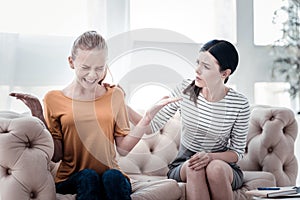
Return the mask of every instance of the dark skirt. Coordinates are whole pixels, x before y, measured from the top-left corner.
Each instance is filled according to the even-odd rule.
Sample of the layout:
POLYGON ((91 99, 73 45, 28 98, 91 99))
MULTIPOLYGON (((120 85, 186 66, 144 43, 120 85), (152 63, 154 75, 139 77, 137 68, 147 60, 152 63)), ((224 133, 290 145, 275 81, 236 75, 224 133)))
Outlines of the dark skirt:
MULTIPOLYGON (((178 153, 177 156, 173 162, 168 165, 169 169, 169 170, 167 174, 168 178, 170 178, 175 180, 178 182, 182 182, 180 175, 180 171, 182 166, 184 162, 190 158, 191 156, 195 154, 196 153, 189 150, 182 145, 181 145, 178 153)), ((243 178, 244 176, 242 171, 239 166, 235 163, 228 163, 231 167, 233 171, 233 176, 232 189, 234 190, 238 189, 242 186, 243 182, 243 178)))

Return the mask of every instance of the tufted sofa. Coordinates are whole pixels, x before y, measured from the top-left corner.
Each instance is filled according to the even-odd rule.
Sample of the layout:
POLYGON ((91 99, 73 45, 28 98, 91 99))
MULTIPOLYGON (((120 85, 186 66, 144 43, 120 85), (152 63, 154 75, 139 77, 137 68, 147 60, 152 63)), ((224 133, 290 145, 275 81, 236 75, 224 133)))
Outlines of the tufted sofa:
POLYGON ((44 126, 42 122, 32 117, 27 117, 11 112, 2 112, 0 114, 0 200, 44 199, 55 199, 55 193, 54 180, 49 170, 49 162, 53 154, 54 148, 51 136, 44 126))
MULTIPOLYGON (((52 177, 58 165, 50 162, 50 158, 53 152, 53 145, 50 136, 41 123, 36 118, 9 112, 0 112, 0 164, 1 168, 0 177, 0 196, 2 200, 37 199, 75 199, 75 195, 67 195, 55 194, 54 182, 52 177)), ((259 106, 253 106, 251 112, 250 127, 247 139, 247 144, 245 157, 239 163, 244 172, 245 177, 242 189, 234 191, 235 200, 252 199, 244 193, 246 191, 261 186, 284 186, 295 185, 298 171, 298 166, 294 151, 294 145, 298 130, 297 123, 294 115, 292 111, 286 108, 259 106)), ((142 199, 185 199, 185 183, 177 183, 172 180, 166 179, 167 168, 167 164, 173 160, 177 153, 180 140, 180 121, 177 115, 167 123, 163 129, 153 134, 145 136, 126 157, 118 156, 119 163, 122 170, 130 176, 132 180, 133 191, 132 198, 137 200, 142 199)))

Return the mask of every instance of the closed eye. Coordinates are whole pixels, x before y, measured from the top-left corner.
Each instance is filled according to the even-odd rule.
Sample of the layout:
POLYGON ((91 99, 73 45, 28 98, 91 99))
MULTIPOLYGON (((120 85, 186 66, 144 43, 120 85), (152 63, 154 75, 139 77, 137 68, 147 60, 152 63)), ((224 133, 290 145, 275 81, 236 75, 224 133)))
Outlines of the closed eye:
POLYGON ((206 69, 210 69, 208 65, 204 64, 204 66, 206 69))
POLYGON ((81 65, 80 67, 85 70, 89 70, 90 68, 90 66, 86 65, 81 65))
POLYGON ((97 66, 96 71, 103 71, 105 67, 98 67, 97 66))

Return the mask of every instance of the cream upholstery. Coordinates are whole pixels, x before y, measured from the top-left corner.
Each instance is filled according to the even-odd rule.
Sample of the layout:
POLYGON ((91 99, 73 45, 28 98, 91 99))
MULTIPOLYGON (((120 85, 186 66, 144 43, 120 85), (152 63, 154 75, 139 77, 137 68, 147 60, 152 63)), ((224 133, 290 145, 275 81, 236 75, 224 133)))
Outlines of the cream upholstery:
POLYGON ((252 112, 250 123, 250 129, 248 135, 246 152, 244 159, 240 161, 240 165, 244 170, 253 171, 265 171, 272 172, 275 178, 277 186, 281 186, 294 185, 296 181, 298 169, 297 161, 294 152, 294 146, 298 131, 297 123, 293 112, 285 108, 257 107, 252 112))
POLYGON ((55 192, 54 181, 50 172, 49 173, 50 166, 49 166, 53 151, 53 142, 50 134, 44 127, 43 123, 36 118, 20 115, 10 112, 1 112, 0 117, 0 196, 2 200, 43 199, 48 200, 55 199, 55 192))
MULTIPOLYGON (((245 195, 245 191, 261 186, 280 186, 295 185, 298 171, 297 161, 294 154, 294 143, 297 135, 298 129, 295 117, 292 111, 286 108, 264 107, 253 107, 251 113, 250 127, 247 141, 247 145, 245 157, 239 163, 244 171, 245 177, 244 184, 242 188, 234 192, 236 200, 251 199, 245 195)), ((0 151, 1 154, 0 159, 1 170, 0 183, 0 194, 3 199, 7 199, 5 195, 14 195, 8 199, 22 199, 21 196, 29 196, 32 194, 39 199, 53 199, 54 191, 53 177, 49 177, 49 157, 53 153, 51 149, 53 145, 46 130, 43 128, 38 120, 32 117, 9 116, 0 112, 0 151), (39 124, 40 133, 45 133, 45 138, 34 143, 36 137, 28 137, 36 132, 33 124, 39 124), (15 162, 20 142, 24 147, 19 149, 28 158, 23 161, 15 162), (13 171, 9 176, 8 169, 15 171, 20 170, 15 176, 13 171), (35 163, 43 169, 32 169, 36 166, 31 163, 35 163), (51 195, 46 198, 38 198, 46 194, 51 195), (30 150, 25 144, 30 142, 30 150), (31 164, 23 164, 29 159, 31 164), (40 155, 36 155, 35 151, 40 151, 40 155), (37 188, 46 188, 48 185, 48 189, 41 190, 37 188), (10 140, 7 135, 12 135, 10 140), (9 129, 6 127, 14 127, 9 129), (28 172, 29 176, 25 176, 28 172)), ((185 183, 176 183, 175 181, 166 179, 167 168, 167 164, 173 160, 177 153, 180 140, 180 123, 178 115, 169 121, 162 130, 152 135, 146 135, 126 157, 119 157, 119 163, 123 171, 127 173, 132 179, 133 190, 132 199, 185 199, 185 183)), ((57 194, 57 199, 75 199, 75 195, 63 195, 57 194)), ((39 138, 43 134, 37 134, 39 138)))
MULTIPOLYGON (((298 166, 294 151, 294 145, 298 130, 297 123, 294 114, 290 109, 264 106, 252 106, 250 124, 247 140, 246 154, 239 164, 244 171, 245 178, 243 187, 233 192, 236 200, 251 199, 245 195, 245 191, 256 188, 259 186, 282 186, 295 185, 298 171, 298 166)), ((168 170, 167 166, 175 157, 179 148, 180 138, 180 124, 179 117, 175 115, 165 126, 161 131, 151 135, 145 136, 132 151, 132 152, 125 157, 121 157, 119 160, 120 167, 133 178, 144 181, 150 181, 158 179, 165 178, 168 170)), ((185 183, 180 183, 183 195, 182 199, 184 199, 185 183)))

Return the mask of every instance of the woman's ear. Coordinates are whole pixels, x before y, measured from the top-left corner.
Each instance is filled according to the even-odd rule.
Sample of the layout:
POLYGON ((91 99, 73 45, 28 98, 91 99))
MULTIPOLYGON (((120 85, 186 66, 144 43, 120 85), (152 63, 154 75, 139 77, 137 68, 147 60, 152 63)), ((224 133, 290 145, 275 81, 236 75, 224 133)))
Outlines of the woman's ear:
POLYGON ((74 62, 71 56, 69 56, 68 59, 69 64, 70 68, 74 69, 74 62))
POLYGON ((225 78, 229 77, 230 73, 231 75, 231 70, 229 69, 227 69, 222 72, 222 77, 225 78))

